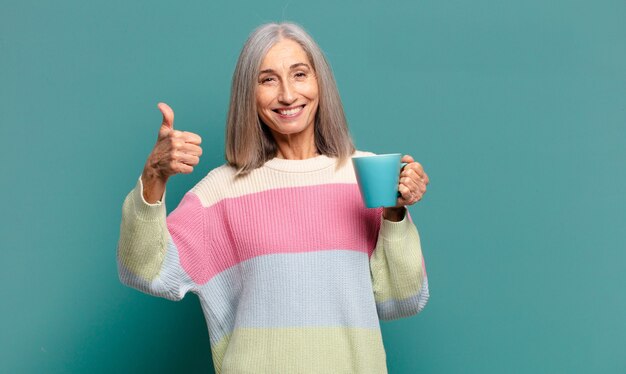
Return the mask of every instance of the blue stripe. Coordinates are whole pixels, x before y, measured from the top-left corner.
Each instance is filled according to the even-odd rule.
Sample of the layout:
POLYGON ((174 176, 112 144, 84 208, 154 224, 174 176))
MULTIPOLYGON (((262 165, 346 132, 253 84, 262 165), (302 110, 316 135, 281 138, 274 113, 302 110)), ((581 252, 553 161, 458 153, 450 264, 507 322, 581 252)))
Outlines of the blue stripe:
POLYGON ((428 279, 425 277, 421 288, 418 294, 405 299, 399 300, 392 299, 381 303, 376 304, 378 314, 381 320, 391 320, 411 316, 420 312, 425 306, 429 298, 428 279))
POLYGON ((164 260, 158 275, 154 280, 147 280, 135 274, 124 265, 119 256, 117 256, 118 274, 120 281, 124 284, 147 294, 168 299, 174 301, 178 301, 182 299, 188 291, 194 291, 195 284, 186 272, 181 267, 177 248, 169 236, 164 260))
POLYGON ((223 336, 231 333, 235 327, 278 327, 343 326, 348 327, 379 328, 379 322, 372 288, 368 254, 361 252, 346 250, 328 250, 312 252, 265 255, 253 258, 224 271, 199 288, 198 291, 206 317, 212 343, 218 342, 223 336))

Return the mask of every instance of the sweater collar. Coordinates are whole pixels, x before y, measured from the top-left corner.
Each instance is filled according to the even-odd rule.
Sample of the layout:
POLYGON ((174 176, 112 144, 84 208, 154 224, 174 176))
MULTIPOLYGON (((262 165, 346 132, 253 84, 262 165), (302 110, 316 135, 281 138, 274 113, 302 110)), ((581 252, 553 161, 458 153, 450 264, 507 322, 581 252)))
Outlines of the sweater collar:
POLYGON ((264 166, 272 169, 287 172, 310 172, 320 170, 328 167, 336 163, 336 159, 328 157, 325 155, 319 155, 311 158, 300 160, 293 160, 277 158, 276 157, 266 162, 264 166))

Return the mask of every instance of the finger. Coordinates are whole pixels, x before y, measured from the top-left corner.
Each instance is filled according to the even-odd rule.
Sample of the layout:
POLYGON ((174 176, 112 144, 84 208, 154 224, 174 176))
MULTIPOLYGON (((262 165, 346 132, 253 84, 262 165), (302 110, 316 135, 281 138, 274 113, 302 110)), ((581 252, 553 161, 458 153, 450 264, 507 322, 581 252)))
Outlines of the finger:
MULTIPOLYGON (((181 150, 185 145, 186 144, 182 135, 182 132, 177 130, 172 130, 172 131, 167 132, 166 137, 169 142, 171 149, 175 150, 176 151, 181 150)), ((164 128, 163 126, 162 129, 164 128)))
POLYGON ((418 162, 412 162, 405 167, 405 169, 410 170, 408 169, 413 170, 419 175, 421 179, 424 179, 424 176, 425 172, 422 165, 418 162))
POLYGON ((400 176, 401 178, 406 177, 411 178, 415 181, 423 181, 423 178, 413 169, 407 169, 403 171, 400 176))
POLYGON ((172 109, 165 103, 158 103, 158 105, 157 105, 163 116, 163 120, 161 126, 166 128, 173 129, 174 127, 174 113, 172 109))
POLYGON ((408 191, 418 191, 419 189, 418 182, 408 177, 405 177, 400 179, 400 183, 405 186, 410 190, 408 191))
POLYGON ((418 182, 417 185, 418 190, 422 195, 425 194, 425 193, 427 189, 426 184, 422 182, 418 182))
POLYGON ((398 190, 399 191, 401 195, 401 199, 404 206, 410 200, 411 196, 411 192, 409 188, 403 184, 400 184, 398 190))
POLYGON ((184 131, 175 130, 171 130, 167 135, 170 139, 173 148, 177 150, 182 150, 183 148, 187 143, 186 141, 187 137, 184 131))
POLYGON ((181 146, 180 150, 185 153, 196 156, 201 156, 202 154, 202 148, 199 146, 193 144, 187 143, 186 143, 181 146))
POLYGON ((182 131, 182 136, 186 143, 192 143, 190 144, 200 145, 202 141, 201 137, 195 133, 184 131, 183 133, 182 131))
POLYGON ((412 156, 408 155, 404 155, 401 160, 401 162, 411 163, 415 161, 414 160, 412 156))
POLYGON ((401 191, 402 197, 405 201, 405 205, 411 205, 422 199, 426 191, 426 185, 420 180, 416 181, 409 178, 403 178, 398 190, 401 191))
POLYGON ((198 164, 199 162, 199 157, 194 155, 183 153, 178 153, 176 156, 176 160, 190 166, 194 166, 198 164))
POLYGON ((182 162, 181 162, 175 161, 177 162, 173 162, 173 166, 172 168, 176 173, 189 174, 193 171, 193 167, 182 162))

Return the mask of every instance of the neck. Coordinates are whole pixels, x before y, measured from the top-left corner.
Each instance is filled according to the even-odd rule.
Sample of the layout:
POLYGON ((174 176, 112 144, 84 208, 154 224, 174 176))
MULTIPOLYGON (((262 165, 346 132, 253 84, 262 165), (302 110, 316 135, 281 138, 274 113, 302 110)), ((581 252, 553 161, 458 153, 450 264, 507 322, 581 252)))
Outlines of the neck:
POLYGON ((274 138, 276 141, 278 150, 276 156, 277 158, 293 160, 302 160, 318 156, 319 154, 315 145, 314 137, 314 133, 306 134, 294 134, 284 135, 275 133, 274 138))
POLYGON ((298 147, 280 147, 279 145, 276 157, 283 159, 294 160, 301 160, 315 157, 319 155, 319 154, 313 145, 313 147, 300 148, 298 147))

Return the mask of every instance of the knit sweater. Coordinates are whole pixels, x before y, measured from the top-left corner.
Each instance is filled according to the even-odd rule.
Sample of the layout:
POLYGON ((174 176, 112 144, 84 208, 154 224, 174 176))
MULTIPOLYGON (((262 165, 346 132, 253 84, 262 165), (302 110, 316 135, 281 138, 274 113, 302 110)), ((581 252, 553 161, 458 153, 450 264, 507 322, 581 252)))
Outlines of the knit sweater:
MULTIPOLYGON (((393 222, 382 219, 382 209, 366 209, 361 200, 352 164, 349 160, 339 167, 335 158, 319 156, 303 160, 272 159, 245 176, 235 177, 235 169, 226 165, 214 169, 184 196, 178 207, 167 217, 164 203, 149 204, 144 200, 141 179, 124 201, 117 260, 120 279, 124 284, 149 294, 178 301, 188 292, 195 293, 199 298, 208 329, 216 373, 387 373, 386 358, 379 321, 409 316, 420 312, 429 298, 428 285, 418 232, 407 213, 401 222, 393 222)), ((355 155, 370 154, 357 151, 355 155)))

